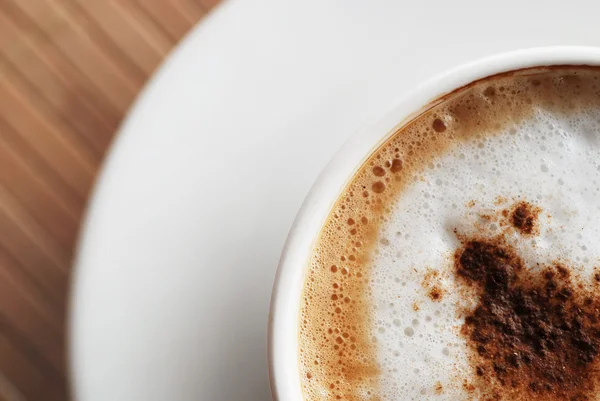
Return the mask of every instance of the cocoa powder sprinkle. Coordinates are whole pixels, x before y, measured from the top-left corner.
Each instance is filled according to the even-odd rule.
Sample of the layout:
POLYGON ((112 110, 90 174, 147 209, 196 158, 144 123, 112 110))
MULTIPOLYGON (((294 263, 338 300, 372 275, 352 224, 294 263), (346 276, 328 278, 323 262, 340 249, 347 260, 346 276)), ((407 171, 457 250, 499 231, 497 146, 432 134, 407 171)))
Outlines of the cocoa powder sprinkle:
POLYGON ((478 387, 484 399, 505 400, 567 400, 586 401, 595 399, 598 388, 598 354, 600 350, 600 301, 589 291, 573 282, 569 268, 563 265, 552 265, 534 268, 525 264, 514 248, 504 243, 502 239, 464 241, 455 254, 455 273, 468 285, 474 287, 480 297, 477 306, 466 315, 462 333, 466 338, 478 387))

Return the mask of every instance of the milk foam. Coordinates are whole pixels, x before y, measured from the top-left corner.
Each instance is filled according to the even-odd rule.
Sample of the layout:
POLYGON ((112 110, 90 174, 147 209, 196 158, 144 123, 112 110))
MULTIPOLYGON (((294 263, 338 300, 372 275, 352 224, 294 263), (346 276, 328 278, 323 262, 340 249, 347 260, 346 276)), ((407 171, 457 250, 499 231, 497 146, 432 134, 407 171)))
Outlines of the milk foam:
POLYGON ((336 399, 351 400, 445 400, 478 399, 470 387, 471 370, 465 340, 460 334, 462 310, 476 301, 459 288, 452 272, 453 257, 461 235, 502 235, 519 251, 527 265, 564 261, 579 268, 582 276, 587 277, 600 262, 600 196, 600 98, 598 86, 600 71, 567 69, 563 71, 538 71, 516 76, 492 78, 464 90, 424 114, 392 137, 359 171, 340 198, 323 229, 312 258, 305 283, 300 316, 300 364, 306 400, 336 399), (526 236, 506 228, 501 212, 520 200, 540 207, 538 235, 526 236))
POLYGON ((372 330, 378 341, 378 359, 381 366, 381 392, 384 399, 397 400, 415 399, 457 400, 465 392, 457 377, 468 377, 471 368, 467 363, 464 340, 460 335, 461 319, 457 319, 459 305, 465 304, 451 274, 441 278, 438 284, 446 290, 441 302, 434 302, 426 297, 423 279, 429 268, 445 273, 452 268, 453 254, 459 243, 454 230, 468 235, 476 225, 483 225, 492 236, 500 230, 497 223, 480 222, 480 215, 492 215, 505 208, 514 200, 525 200, 541 207, 539 236, 524 238, 516 232, 510 234, 508 239, 517 247, 528 265, 564 260, 573 261, 589 276, 600 262, 600 196, 600 110, 594 109, 565 117, 537 110, 530 119, 489 138, 462 143, 422 172, 420 179, 402 193, 380 233, 380 244, 373 261, 371 287, 376 306, 372 330), (417 312, 411 307, 416 301, 419 306, 417 312))

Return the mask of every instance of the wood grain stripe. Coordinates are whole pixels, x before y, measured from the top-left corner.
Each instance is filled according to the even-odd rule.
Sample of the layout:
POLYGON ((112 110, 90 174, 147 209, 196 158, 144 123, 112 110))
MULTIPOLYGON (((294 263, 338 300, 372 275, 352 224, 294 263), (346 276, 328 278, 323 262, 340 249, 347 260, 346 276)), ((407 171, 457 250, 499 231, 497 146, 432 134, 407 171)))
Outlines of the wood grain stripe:
MULTIPOLYGON (((1 146, 0 151, 0 179, 1 185, 6 191, 12 193, 11 198, 7 197, 2 201, 9 202, 13 196, 28 209, 27 214, 32 216, 44 227, 63 249, 70 250, 76 234, 78 221, 81 213, 77 214, 72 210, 68 209, 66 205, 54 191, 52 187, 50 187, 35 174, 8 146, 1 146)), ((11 206, 7 203, 0 206, 11 206)), ((61 263, 67 261, 60 259, 61 263)), ((0 195, 7 195, 0 192, 0 195)))
POLYGON ((206 9, 211 9, 217 5, 221 0, 191 0, 202 6, 206 9))
MULTIPOLYGON (((51 97, 58 98, 57 107, 63 102, 62 110, 68 110, 72 104, 83 104, 94 115, 100 120, 99 124, 106 127, 106 132, 102 135, 110 138, 120 118, 120 113, 111 103, 110 98, 105 96, 96 86, 94 82, 79 72, 44 35, 37 36, 31 35, 13 22, 11 18, 0 10, 0 28, 14 34, 22 40, 15 42, 15 46, 6 48, 0 47, 0 51, 8 61, 18 68, 40 91, 51 97)), ((76 118, 73 112, 69 115, 76 118)))
POLYGON ((65 311, 62 306, 43 286, 39 285, 39 279, 27 272, 17 260, 2 246, 0 246, 0 278, 10 285, 16 288, 22 295, 38 312, 41 320, 42 319, 57 333, 64 335, 65 330, 64 325, 65 311))
POLYGON ((63 401, 67 398, 66 389, 64 386, 64 380, 59 377, 48 376, 44 368, 44 362, 40 362, 37 356, 31 351, 27 345, 22 342, 18 332, 11 328, 2 315, 0 315, 0 369, 18 391, 24 395, 27 400, 34 401, 63 401))
MULTIPOLYGON (((113 64, 115 60, 105 57, 99 49, 97 44, 85 33, 81 26, 65 19, 63 15, 60 16, 60 24, 52 25, 45 24, 37 25, 39 19, 43 20, 43 16, 38 13, 31 11, 32 7, 27 7, 29 3, 12 2, 8 3, 8 0, 0 0, 5 12, 19 25, 24 29, 35 31, 49 40, 60 50, 62 56, 75 66, 83 74, 96 83, 97 88, 107 95, 117 107, 120 113, 124 113, 136 93, 141 88, 129 81, 119 69, 113 64), (60 25, 60 29, 54 27, 60 25)), ((58 18, 50 10, 52 18, 58 18)))
POLYGON ((13 385, 4 374, 0 370, 0 401, 26 401, 22 393, 16 388, 13 385))
POLYGON ((146 12, 153 21, 158 24, 164 23, 164 28, 172 38, 179 38, 183 36, 191 26, 192 22, 186 17, 185 13, 182 9, 175 7, 173 3, 166 2, 163 0, 137 0, 137 5, 146 12))
MULTIPOLYGON (((61 140, 65 142, 65 146, 69 147, 78 159, 86 159, 81 161, 89 166, 90 172, 95 171, 101 159, 102 149, 92 145, 94 135, 89 135, 84 126, 76 127, 74 123, 75 119, 70 118, 66 115, 58 112, 52 105, 47 102, 45 98, 36 87, 31 85, 27 79, 23 76, 19 70, 9 63, 6 63, 3 76, 0 81, 7 82, 9 87, 14 91, 22 95, 26 102, 42 116, 46 119, 45 125, 51 126, 55 126, 57 135, 61 140)), ((63 102, 68 102, 68 99, 63 99, 63 102)))
POLYGON ((83 211, 85 198, 78 195, 45 161, 29 144, 22 136, 0 120, 0 164, 4 168, 14 168, 15 170, 6 171, 4 175, 0 174, 2 185, 9 185, 10 181, 14 181, 13 175, 27 180, 24 184, 20 184, 13 188, 18 194, 17 188, 21 188, 28 192, 33 191, 32 195, 38 197, 44 202, 42 209, 57 210, 63 214, 61 220, 63 224, 74 224, 70 228, 75 227, 83 211), (51 197, 49 201, 45 196, 51 197), (41 195, 38 191, 42 191, 41 195))
POLYGON ((93 19, 98 26, 119 48, 137 66, 139 77, 144 81, 155 69, 172 45, 171 40, 155 33, 149 32, 134 19, 130 18, 126 13, 121 12, 118 4, 85 0, 78 0, 78 6, 84 9, 88 16, 93 19))
MULTIPOLYGON (((194 0, 171 0, 174 8, 175 8, 193 25, 197 23, 200 19, 206 15, 208 9, 204 6, 200 5, 194 0)), ((140 1, 146 1, 142 0, 140 1)))
POLYGON ((0 186, 0 210, 10 219, 19 223, 19 229, 30 238, 31 244, 36 246, 60 272, 65 274, 69 271, 70 261, 70 252, 42 225, 30 211, 32 208, 27 209, 8 187, 4 186, 0 186))
POLYGON ((26 337, 39 354, 52 365, 57 372, 65 372, 65 357, 63 353, 64 343, 64 331, 60 322, 53 319, 54 313, 45 306, 43 297, 37 297, 34 293, 30 293, 31 283, 18 281, 18 277, 12 273, 11 266, 5 263, 8 258, 0 257, 0 314, 4 315, 8 323, 21 332, 23 337, 26 337))
POLYGON ((77 194, 83 197, 87 196, 98 163, 83 152, 79 153, 77 147, 62 134, 70 130, 54 115, 48 114, 45 110, 36 109, 30 100, 25 97, 23 92, 4 76, 0 78, 0 119, 15 131, 20 133, 26 142, 42 156, 51 168, 55 171, 75 190, 77 194))
POLYGON ((69 401, 66 377, 65 338, 66 309, 71 261, 84 208, 98 169, 125 112, 148 78, 183 35, 204 16, 215 0, 0 0, 0 401, 69 401))
POLYGON ((67 295, 66 293, 68 282, 67 268, 61 250, 56 247, 54 242, 48 237, 47 233, 28 216, 22 207, 11 196, 5 188, 0 188, 0 202, 2 202, 0 212, 0 229, 3 233, 2 248, 17 261, 27 274, 35 280, 37 286, 41 287, 54 303, 61 307, 65 307, 67 295))
MULTIPOLYGON (((15 76, 27 86, 30 93, 36 93, 54 113, 61 116, 63 120, 77 131, 79 139, 86 141, 86 146, 90 146, 98 160, 107 146, 110 135, 105 134, 106 130, 112 128, 97 110, 90 106, 90 102, 82 101, 81 96, 75 102, 76 92, 63 81, 59 80, 35 54, 28 63, 22 63, 15 52, 6 52, 2 71, 2 75, 15 76)), ((19 33, 19 29, 5 15, 0 12, 0 25, 6 30, 19 33)), ((23 43, 23 48, 27 48, 27 43, 23 43)))
POLYGON ((52 292, 45 283, 41 283, 40 278, 29 271, 18 261, 3 244, 0 247, 0 265, 2 268, 2 277, 16 286, 22 289, 27 294, 43 316, 49 320, 53 326, 58 326, 64 335, 65 329, 64 325, 66 313, 64 306, 64 300, 61 293, 58 297, 52 292))
MULTIPOLYGON (((123 77, 131 83, 133 87, 140 90, 153 69, 155 61, 149 66, 146 59, 148 54, 143 51, 149 47, 144 43, 139 41, 132 37, 131 28, 120 21, 115 21, 107 24, 89 14, 77 1, 67 1, 62 6, 53 5, 53 9, 66 21, 70 28, 69 32, 76 32, 87 40, 91 41, 102 59, 107 60, 121 73, 123 77), (131 38, 128 42, 121 41, 117 43, 113 39, 119 35, 131 38), (125 33, 120 32, 123 28, 130 31, 125 33)), ((112 12, 112 18, 116 19, 119 14, 112 12)), ((105 2, 96 4, 109 4, 105 2)))

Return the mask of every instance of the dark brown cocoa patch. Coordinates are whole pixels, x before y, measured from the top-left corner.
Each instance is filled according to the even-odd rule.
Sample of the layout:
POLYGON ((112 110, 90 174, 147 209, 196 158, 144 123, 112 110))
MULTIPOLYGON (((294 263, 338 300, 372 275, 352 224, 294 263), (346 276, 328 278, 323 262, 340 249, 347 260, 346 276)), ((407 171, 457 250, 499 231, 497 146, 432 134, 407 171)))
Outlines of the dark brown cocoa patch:
POLYGON ((514 205, 512 209, 505 214, 510 217, 509 218, 511 225, 523 235, 529 235, 537 233, 538 229, 538 217, 541 209, 527 202, 521 201, 514 205))
POLYGON ((467 313, 462 330, 468 345, 475 380, 473 382, 483 396, 490 399, 509 400, 569 400, 586 401, 595 399, 598 389, 598 355, 600 351, 600 299, 585 286, 574 281, 569 267, 563 264, 551 264, 547 266, 527 266, 514 248, 499 238, 464 240, 462 246, 455 252, 455 272, 459 280, 475 288, 480 298, 477 306, 467 313))

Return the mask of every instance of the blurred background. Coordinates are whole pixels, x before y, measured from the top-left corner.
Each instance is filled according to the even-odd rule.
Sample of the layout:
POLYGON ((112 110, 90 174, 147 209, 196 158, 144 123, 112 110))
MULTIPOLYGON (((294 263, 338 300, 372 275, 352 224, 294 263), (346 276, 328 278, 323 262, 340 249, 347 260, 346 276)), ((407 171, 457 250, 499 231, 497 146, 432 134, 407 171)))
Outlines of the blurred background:
POLYGON ((95 176, 113 136, 129 106, 158 65, 182 37, 215 6, 218 0, 0 0, 0 401, 60 401, 69 399, 65 347, 65 324, 71 262, 80 223, 95 176))

